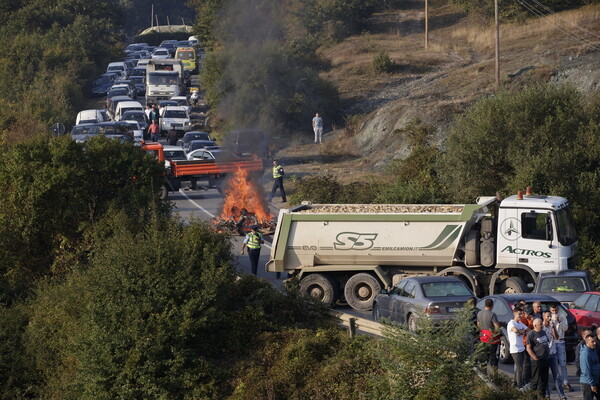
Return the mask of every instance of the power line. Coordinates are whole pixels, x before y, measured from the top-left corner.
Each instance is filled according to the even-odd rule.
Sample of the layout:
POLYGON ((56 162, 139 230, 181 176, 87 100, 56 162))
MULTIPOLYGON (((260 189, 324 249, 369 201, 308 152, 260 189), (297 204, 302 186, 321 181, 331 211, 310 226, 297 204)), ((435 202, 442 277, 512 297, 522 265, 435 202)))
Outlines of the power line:
POLYGON ((596 43, 578 34, 571 31, 567 28, 557 23, 551 21, 549 15, 546 14, 538 9, 533 5, 528 3, 527 0, 517 0, 519 4, 520 4, 530 12, 535 15, 541 17, 546 22, 553 26, 571 38, 582 43, 590 46, 597 50, 600 50, 600 46, 596 43))
MULTIPOLYGON (((558 15, 555 11, 550 8, 542 3, 538 0, 533 0, 535 4, 536 3, 543 9, 547 11, 550 14, 554 15, 558 15)), ((586 33, 596 37, 600 38, 600 35, 581 27, 573 23, 569 24, 585 33, 586 33)), ((569 22, 567 21, 565 20, 565 22, 569 22)))

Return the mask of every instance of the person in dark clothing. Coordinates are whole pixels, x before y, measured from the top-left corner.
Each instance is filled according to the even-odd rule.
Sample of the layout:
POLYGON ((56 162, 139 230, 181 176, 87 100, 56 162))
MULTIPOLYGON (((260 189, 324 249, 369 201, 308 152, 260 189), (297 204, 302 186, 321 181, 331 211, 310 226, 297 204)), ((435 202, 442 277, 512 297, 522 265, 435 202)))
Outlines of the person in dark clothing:
POLYGON ((169 145, 175 145, 177 144, 178 136, 177 132, 173 129, 172 129, 168 131, 167 136, 167 140, 169 145))
POLYGON ((241 254, 243 255, 245 247, 248 247, 248 254, 251 265, 251 271, 253 275, 257 275, 258 264, 260 255, 261 246, 264 242, 262 235, 258 230, 258 225, 252 225, 251 227, 252 231, 247 234, 242 246, 241 254))
POLYGON ((526 348, 531 358, 531 371, 532 373, 531 382, 533 390, 538 390, 542 396, 545 396, 548 384, 549 366, 549 344, 550 340, 543 328, 543 324, 541 319, 536 318, 533 322, 534 329, 527 333, 527 344, 526 348))
POLYGON ((496 376, 498 371, 498 354, 500 339, 500 325, 496 315, 492 310, 494 304, 493 300, 489 298, 485 300, 484 309, 479 312, 477 316, 477 325, 480 330, 480 341, 485 343, 485 351, 482 356, 482 359, 487 356, 487 363, 491 368, 493 376, 496 376))
POLYGON ((581 335, 583 339, 582 339, 574 349, 575 355, 576 375, 578 378, 581 374, 580 363, 580 353, 582 346, 585 346, 585 337, 593 332, 588 328, 583 328, 581 331, 581 335))
POLYGON ((278 188, 279 188, 281 192, 282 202, 287 202, 286 195, 283 184, 283 180, 284 172, 283 167, 279 164, 277 160, 273 160, 273 168, 272 172, 274 181, 271 192, 269 196, 269 202, 271 202, 278 188))

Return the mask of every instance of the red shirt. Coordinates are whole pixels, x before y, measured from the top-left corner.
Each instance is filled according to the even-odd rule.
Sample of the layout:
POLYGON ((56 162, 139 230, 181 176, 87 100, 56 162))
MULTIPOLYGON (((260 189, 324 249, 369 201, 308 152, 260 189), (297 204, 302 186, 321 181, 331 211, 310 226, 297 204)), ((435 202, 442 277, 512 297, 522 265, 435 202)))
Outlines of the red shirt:
POLYGON ((159 133, 159 128, 158 124, 151 124, 149 128, 148 127, 148 132, 152 134, 156 134, 159 133))

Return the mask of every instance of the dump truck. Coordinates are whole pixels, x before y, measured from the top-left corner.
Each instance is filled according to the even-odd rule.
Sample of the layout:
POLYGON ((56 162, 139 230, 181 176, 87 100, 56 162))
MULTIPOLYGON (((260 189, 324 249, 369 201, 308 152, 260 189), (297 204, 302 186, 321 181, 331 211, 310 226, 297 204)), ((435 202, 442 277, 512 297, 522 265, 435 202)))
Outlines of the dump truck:
POLYGON ((218 157, 213 156, 218 153, 207 151, 211 158, 196 160, 168 160, 165 155, 165 151, 163 145, 159 143, 149 143, 142 146, 142 150, 154 155, 158 162, 165 163, 166 168, 164 185, 161 188, 161 198, 167 199, 169 192, 174 192, 179 190, 184 182, 189 182, 192 189, 196 189, 198 181, 204 180, 207 184, 204 188, 215 188, 222 194, 225 180, 229 174, 235 173, 237 169, 245 170, 248 174, 257 178, 263 175, 264 171, 263 161, 259 158, 253 155, 245 157, 237 157, 234 155, 223 154, 218 157))
POLYGON ((186 82, 183 65, 180 60, 170 59, 151 59, 146 66, 146 91, 145 96, 146 104, 152 104, 164 100, 168 100, 172 97, 185 93, 186 82))
POLYGON ((291 278, 298 278, 301 293, 315 297, 328 304, 344 299, 352 308, 363 311, 371 309, 374 297, 383 289, 391 289, 401 278, 412 275, 453 275, 463 280, 477 296, 498 293, 525 293, 534 288, 540 271, 573 269, 577 238, 568 200, 561 197, 536 195, 520 192, 503 200, 498 197, 479 197, 475 204, 443 205, 400 205, 312 204, 307 201, 294 208, 280 210, 269 262, 265 265, 268 272, 288 272, 291 278))

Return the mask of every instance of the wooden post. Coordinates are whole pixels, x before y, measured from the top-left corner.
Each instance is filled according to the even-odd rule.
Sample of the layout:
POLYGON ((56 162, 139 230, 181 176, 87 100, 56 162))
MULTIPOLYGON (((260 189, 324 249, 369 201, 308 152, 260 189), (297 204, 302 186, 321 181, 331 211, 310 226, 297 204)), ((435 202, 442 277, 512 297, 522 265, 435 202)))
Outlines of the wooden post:
POLYGON ((425 0, 425 18, 424 16, 425 22, 425 49, 428 49, 428 0, 425 0))
POLYGON ((495 0, 495 28, 496 32, 495 39, 495 55, 496 75, 495 79, 496 81, 496 89, 498 90, 500 87, 500 38, 499 19, 499 15, 498 0, 495 0))
POLYGON ((354 338, 354 337, 356 333, 356 318, 349 318, 349 332, 350 338, 354 338))

